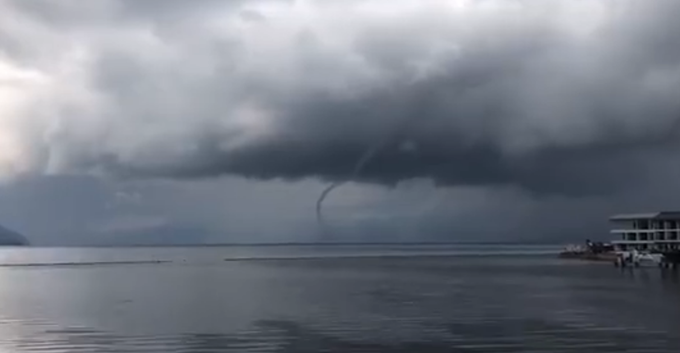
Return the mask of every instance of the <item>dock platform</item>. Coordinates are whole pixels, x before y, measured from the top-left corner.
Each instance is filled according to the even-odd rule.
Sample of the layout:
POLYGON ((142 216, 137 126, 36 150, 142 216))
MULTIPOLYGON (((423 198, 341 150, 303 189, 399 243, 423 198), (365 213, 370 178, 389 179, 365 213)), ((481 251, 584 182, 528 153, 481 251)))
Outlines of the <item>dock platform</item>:
POLYGON ((680 251, 676 250, 672 251, 662 252, 663 257, 661 265, 663 267, 670 267, 677 268, 680 264, 680 251))

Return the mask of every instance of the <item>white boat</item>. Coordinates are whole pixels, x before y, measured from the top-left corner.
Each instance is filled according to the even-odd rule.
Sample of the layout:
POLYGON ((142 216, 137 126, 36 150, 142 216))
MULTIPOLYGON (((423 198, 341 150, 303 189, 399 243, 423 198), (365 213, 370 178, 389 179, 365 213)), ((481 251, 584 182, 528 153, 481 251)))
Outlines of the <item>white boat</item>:
POLYGON ((654 253, 646 251, 638 251, 634 249, 630 251, 617 251, 617 255, 616 266, 623 266, 630 265, 635 267, 648 266, 653 266, 658 267, 662 263, 663 259, 663 255, 660 253, 654 253))

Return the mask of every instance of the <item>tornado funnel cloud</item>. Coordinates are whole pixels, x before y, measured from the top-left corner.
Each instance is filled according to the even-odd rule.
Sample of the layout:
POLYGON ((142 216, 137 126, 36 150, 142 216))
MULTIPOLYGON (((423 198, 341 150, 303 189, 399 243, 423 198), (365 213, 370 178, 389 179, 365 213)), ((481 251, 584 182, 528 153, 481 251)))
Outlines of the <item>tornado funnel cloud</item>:
POLYGON ((335 182, 337 183, 333 183, 324 189, 321 194, 317 201, 316 205, 316 209, 317 219, 321 221, 321 214, 322 204, 328 194, 336 188, 342 185, 345 182, 335 182))
POLYGON ((350 176, 345 180, 335 182, 331 184, 323 190, 318 199, 316 205, 316 210, 317 222, 321 227, 325 227, 325 224, 322 212, 323 203, 332 191, 346 183, 351 181, 357 178, 368 163, 373 159, 375 155, 381 148, 384 145, 385 141, 380 141, 365 152, 357 162, 350 176))
MULTIPOLYGON (((412 98, 413 102, 407 105, 413 110, 408 114, 404 114, 397 120, 395 125, 379 140, 368 148, 356 163, 351 173, 347 179, 339 181, 333 183, 323 190, 318 199, 316 205, 317 222, 322 228, 326 228, 322 212, 323 203, 334 190, 346 183, 357 179, 366 166, 370 163, 378 152, 391 142, 395 142, 412 128, 414 124, 419 122, 419 115, 415 112, 422 111, 429 103, 431 98, 436 96, 433 91, 436 87, 430 87, 419 96, 412 98)), ((476 85, 467 84, 459 88, 462 90, 476 85)))

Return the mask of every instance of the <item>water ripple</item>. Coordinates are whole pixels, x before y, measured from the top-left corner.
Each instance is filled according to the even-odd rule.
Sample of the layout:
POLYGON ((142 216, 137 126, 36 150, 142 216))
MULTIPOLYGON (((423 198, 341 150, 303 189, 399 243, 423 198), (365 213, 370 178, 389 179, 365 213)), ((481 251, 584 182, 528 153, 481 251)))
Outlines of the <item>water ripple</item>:
POLYGON ((329 352, 587 352, 680 352, 680 335, 676 329, 680 322, 680 288, 674 274, 655 271, 633 274, 606 266, 591 267, 564 265, 547 260, 543 266, 517 258, 490 261, 462 258, 317 259, 295 261, 227 263, 207 266, 188 265, 93 268, 89 271, 1 271, 0 352, 192 352, 262 352, 285 353, 329 352))

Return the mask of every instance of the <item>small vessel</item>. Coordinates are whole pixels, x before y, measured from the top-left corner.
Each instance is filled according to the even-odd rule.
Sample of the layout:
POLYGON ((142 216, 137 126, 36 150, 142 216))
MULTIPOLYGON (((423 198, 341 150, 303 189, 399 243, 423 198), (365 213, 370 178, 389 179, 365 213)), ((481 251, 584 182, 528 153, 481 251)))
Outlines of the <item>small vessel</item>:
POLYGON ((633 267, 648 266, 658 266, 662 264, 664 260, 664 256, 660 253, 655 253, 647 251, 639 251, 634 249, 629 251, 623 251, 617 252, 617 255, 614 264, 618 267, 635 266, 633 267))

